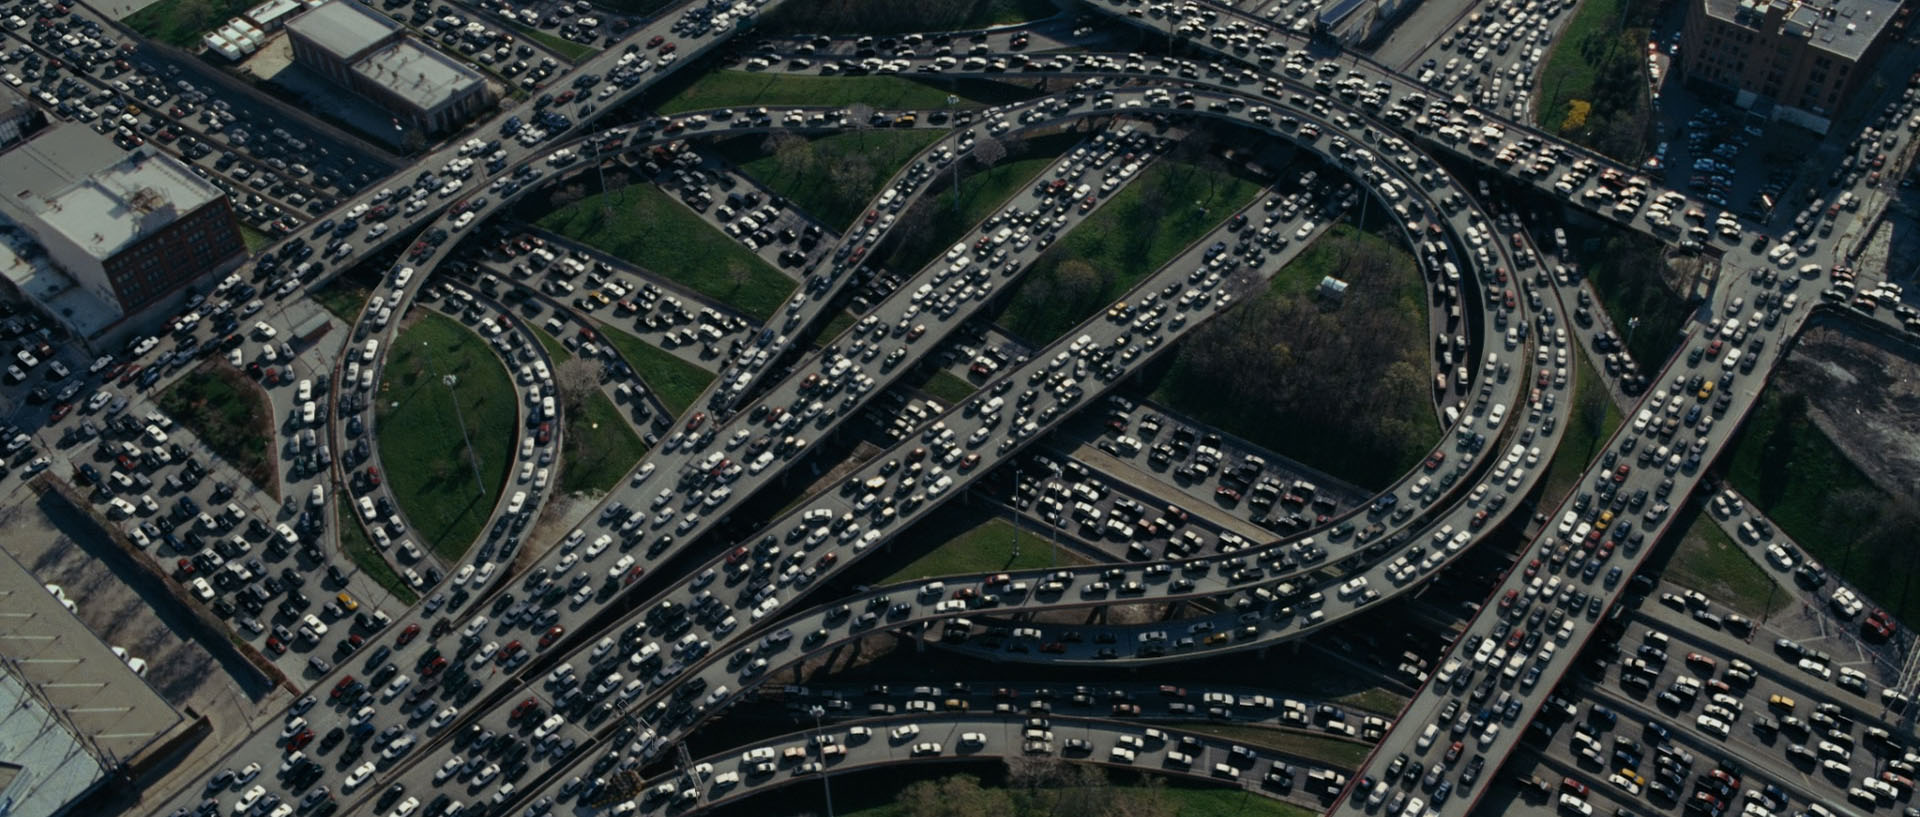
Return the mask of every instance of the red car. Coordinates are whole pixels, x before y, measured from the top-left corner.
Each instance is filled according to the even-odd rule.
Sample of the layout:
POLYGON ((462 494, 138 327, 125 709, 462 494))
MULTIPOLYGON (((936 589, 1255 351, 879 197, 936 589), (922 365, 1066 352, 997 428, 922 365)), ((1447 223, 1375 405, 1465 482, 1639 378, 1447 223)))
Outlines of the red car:
POLYGON ((695 412, 688 420, 686 424, 686 430, 691 431, 697 429, 705 420, 707 416, 704 412, 695 412))
POLYGON ((346 675, 335 686, 329 694, 330 699, 337 699, 342 696, 354 681, 353 675, 346 675))
POLYGON ((417 636, 420 631, 420 626, 416 623, 407 625, 401 632, 396 639, 396 645, 403 646, 407 644, 417 636))
POLYGON ((539 647, 544 649, 550 646, 562 636, 565 632, 565 628, 560 625, 554 625, 539 639, 539 647))
POLYGON ((267 649, 277 655, 283 655, 287 650, 287 645, 276 636, 269 636, 266 642, 267 649))
POLYGON ((1437 469, 1444 461, 1446 456, 1444 452, 1434 451, 1427 459, 1424 466, 1426 470, 1431 471, 1437 469))
POLYGON ((1238 502, 1241 498, 1240 492, 1232 488, 1225 486, 1220 486, 1216 488, 1216 497, 1230 504, 1238 502))
POLYGON ((58 422, 63 419, 70 413, 74 405, 70 402, 63 402, 56 405, 51 413, 49 422, 58 422))
POLYGON ((537 437, 539 445, 545 445, 549 443, 551 439, 551 422, 543 422, 538 426, 537 433, 537 437))
POLYGON ((526 715, 529 711, 537 707, 537 703, 535 698, 529 697, 518 704, 511 712, 509 718, 509 722, 516 722, 526 715))
POLYGON ((443 657, 437 657, 421 671, 422 678, 428 678, 432 677, 444 669, 448 663, 447 659, 443 657))
POLYGON ((631 568, 624 580, 624 584, 630 585, 636 582, 645 575, 645 567, 637 565, 631 568))
POLYGON ((294 752, 302 749, 310 743, 313 739, 315 734, 313 729, 309 728, 303 730, 289 739, 285 747, 285 751, 290 754, 294 752))
POLYGON ((656 35, 649 39, 646 45, 647 48, 655 48, 664 42, 664 35, 656 35))
POLYGON ((659 48, 659 53, 663 55, 673 53, 677 48, 677 44, 669 41, 659 48))

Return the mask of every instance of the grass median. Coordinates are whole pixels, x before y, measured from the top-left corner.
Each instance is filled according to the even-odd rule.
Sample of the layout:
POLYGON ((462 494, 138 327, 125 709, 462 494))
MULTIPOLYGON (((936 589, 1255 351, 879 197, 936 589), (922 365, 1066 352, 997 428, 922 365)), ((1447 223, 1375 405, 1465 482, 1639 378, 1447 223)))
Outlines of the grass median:
POLYGON ((1689 507, 1683 512, 1693 512, 1695 517, 1667 562, 1663 572, 1663 577, 1681 586, 1700 591, 1740 613, 1757 620, 1787 606, 1796 596, 1792 593, 1780 592, 1779 584, 1748 554, 1743 552, 1708 513, 1689 507))
POLYGON ((372 286, 365 281, 343 274, 312 294, 313 299, 338 319, 350 325, 356 321, 372 294, 372 286))
POLYGON ((1371 746, 1361 743, 1267 727, 1206 722, 1172 724, 1177 729, 1208 735, 1268 749, 1308 760, 1316 761, 1343 770, 1357 769, 1371 750, 1371 746))
POLYGON ((562 37, 556 34, 543 31, 523 25, 516 24, 510 26, 522 35, 540 44, 565 60, 576 64, 597 53, 600 49, 562 37))
POLYGON ((835 32, 843 36, 855 33, 878 34, 919 32, 962 31, 1049 18, 1061 13, 1061 8, 1049 0, 942 0, 938 2, 902 2, 898 0, 825 0, 821 2, 789 4, 767 15, 761 26, 762 31, 773 34, 835 32))
POLYGON ((913 234, 903 235, 887 261, 892 268, 917 271, 966 236, 989 215, 1005 206, 1032 183, 1058 158, 1083 140, 1083 135, 1075 133, 1056 133, 1004 144, 1010 156, 989 169, 962 168, 957 194, 950 186, 935 198, 918 200, 903 218, 909 224, 928 224, 928 228, 913 234))
POLYGON ((1425 458, 1440 436, 1428 364, 1428 307, 1417 261, 1393 240, 1340 223, 1274 275, 1267 287, 1226 313, 1185 332, 1194 335, 1150 370, 1144 382, 1154 399, 1178 411, 1349 482, 1375 489, 1389 484, 1425 458), (1350 284, 1337 305, 1316 295, 1320 281, 1330 275, 1350 284))
POLYGON ((637 184, 586 196, 537 219, 540 227, 611 254, 734 307, 762 322, 774 313, 796 286, 794 282, 651 184, 637 184))
POLYGON ((1024 520, 1019 530, 1003 516, 1005 512, 996 508, 988 512, 996 515, 976 522, 977 515, 962 514, 960 508, 947 507, 916 526, 912 541, 940 543, 879 583, 888 584, 939 576, 1036 569, 1083 564, 1088 561, 1063 546, 1053 546, 1045 532, 1032 527, 1033 523, 1024 520))
POLYGON ((635 373, 674 416, 682 415, 715 379, 715 375, 616 327, 603 323, 597 328, 632 367, 635 373))
POLYGON ((946 134, 937 130, 858 130, 815 137, 782 134, 764 138, 747 137, 730 141, 721 146, 718 153, 773 192, 787 197, 795 208, 837 232, 853 224, 898 169, 946 134))
POLYGON ((1585 351, 1575 344, 1576 361, 1568 421, 1560 428, 1561 439, 1550 462, 1542 496, 1551 501, 1567 496, 1579 482, 1587 466, 1595 459, 1622 422, 1623 414, 1611 398, 1608 385, 1588 360, 1585 351))
POLYGON ((341 549, 355 565, 372 580, 409 607, 418 597, 412 589, 374 547, 358 520, 355 509, 344 494, 336 494, 336 517, 334 522, 338 531, 341 549))
POLYGON ((482 339, 450 318, 427 312, 400 333, 388 353, 375 403, 380 462, 390 491, 412 526, 415 539, 447 560, 457 560, 478 537, 499 498, 519 442, 517 394, 504 367, 482 339))
POLYGON ((1260 186, 1223 169, 1163 159, 1142 170, 1139 177, 1045 251, 1016 285, 1008 308, 1000 315, 999 324, 1037 348, 1047 345, 1105 307, 1254 198, 1260 186))
POLYGON ((236 369, 219 362, 203 363, 158 394, 157 404, 167 415, 187 428, 216 455, 228 463, 253 484, 277 498, 280 492, 275 464, 275 422, 270 402, 260 386, 236 369))
POLYGON ((1895 499, 1863 473, 1809 417, 1808 397, 1787 385, 1767 390, 1735 438, 1726 464, 1727 480, 1747 498, 1754 510, 1762 513, 1812 557, 1904 622, 1920 621, 1920 600, 1912 592, 1912 576, 1920 570, 1920 553, 1910 544, 1919 531, 1909 502, 1895 499))
POLYGON ((228 20, 241 14, 255 4, 254 0, 160 0, 126 17, 123 22, 142 35, 191 52, 201 51, 201 39, 204 34, 218 28, 228 20))

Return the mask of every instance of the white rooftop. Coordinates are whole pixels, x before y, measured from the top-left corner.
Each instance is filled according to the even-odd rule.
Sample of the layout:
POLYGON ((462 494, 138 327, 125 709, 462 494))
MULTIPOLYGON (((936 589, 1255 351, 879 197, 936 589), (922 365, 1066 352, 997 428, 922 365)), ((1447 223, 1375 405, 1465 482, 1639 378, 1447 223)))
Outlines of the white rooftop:
POLYGON ((92 338, 119 322, 124 315, 117 302, 103 299, 78 283, 57 268, 43 252, 33 257, 23 254, 24 248, 32 243, 30 239, 14 236, 17 242, 0 239, 0 277, 4 277, 21 292, 54 314, 79 336, 92 338))
POLYGON ((355 73, 387 89, 420 109, 430 109, 456 94, 485 81, 479 74, 432 48, 418 44, 409 38, 402 38, 377 51, 369 54, 352 67, 355 73))
POLYGON ((296 32, 341 60, 350 59, 400 28, 398 23, 352 0, 330 0, 325 3, 288 21, 285 26, 289 31, 296 32))
POLYGON ((223 191, 193 173, 176 159, 145 147, 128 152, 83 125, 60 123, 0 156, 0 195, 9 211, 29 213, 43 225, 57 231, 94 256, 103 260, 172 223, 180 216, 223 196, 223 191))

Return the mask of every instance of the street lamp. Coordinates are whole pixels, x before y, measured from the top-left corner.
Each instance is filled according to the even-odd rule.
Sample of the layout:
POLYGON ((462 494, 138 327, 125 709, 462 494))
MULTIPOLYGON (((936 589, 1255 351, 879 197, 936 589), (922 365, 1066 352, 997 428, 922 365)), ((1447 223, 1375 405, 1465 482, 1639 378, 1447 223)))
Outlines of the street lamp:
POLYGON ((437 374, 437 368, 429 343, 423 340, 421 345, 431 373, 447 387, 450 400, 453 404, 457 422, 461 430, 476 484, 476 496, 485 496, 484 482, 478 468, 478 456, 474 451, 457 396, 452 391, 458 380, 457 375, 449 374, 442 377, 437 374))
POLYGON ((822 768, 820 772, 825 794, 828 817, 834 817, 834 810, 829 776, 825 768, 826 756, 823 745, 818 739, 821 729, 821 720, 825 713, 823 706, 816 704, 809 708, 809 714, 813 717, 815 724, 814 741, 816 745, 822 768))
POLYGON ((1640 323, 1640 318, 1637 316, 1631 316, 1627 323, 1629 331, 1626 343, 1629 353, 1631 350, 1632 340, 1634 332, 1640 323))
MULTIPOLYGON (((959 214, 961 210, 960 167, 963 157, 955 155, 952 164, 954 173, 953 196, 955 215, 959 214)), ((952 112, 959 99, 955 94, 948 94, 945 101, 947 109, 949 125, 953 120, 952 112)))

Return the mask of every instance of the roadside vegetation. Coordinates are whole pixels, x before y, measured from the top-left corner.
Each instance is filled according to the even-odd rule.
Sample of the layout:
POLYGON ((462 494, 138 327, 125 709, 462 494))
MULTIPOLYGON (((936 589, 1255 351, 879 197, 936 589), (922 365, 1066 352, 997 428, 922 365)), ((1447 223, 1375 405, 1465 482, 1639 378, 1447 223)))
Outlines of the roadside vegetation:
POLYGON ((1607 384, 1589 362, 1585 350, 1575 344, 1576 364, 1570 386, 1572 403, 1567 421, 1558 433, 1562 435, 1551 459, 1541 496, 1550 503, 1566 496, 1580 480, 1588 464, 1596 458, 1621 423, 1624 416, 1609 395, 1607 384))
POLYGON ((271 404, 261 388, 243 373, 221 362, 207 362, 181 377, 158 395, 157 404, 168 416, 186 427, 217 456, 224 460, 255 485, 277 498, 280 492, 275 453, 276 429, 271 404))
POLYGON ((1319 735, 1310 735, 1264 726, 1203 722, 1171 724, 1175 729, 1204 734, 1316 761, 1338 769, 1351 770, 1358 768, 1372 748, 1369 744, 1319 735))
POLYGON ((1035 347, 1045 346, 1119 299, 1129 289, 1256 197, 1260 186, 1208 161, 1197 164, 1162 158, 1141 171, 1138 178, 1056 242, 1033 263, 1014 288, 998 324, 1035 347))
POLYGON ((1688 300, 1691 278, 1671 268, 1665 257, 1667 247, 1657 239, 1621 229, 1606 228, 1600 235, 1569 230, 1575 260, 1592 283, 1615 328, 1645 372, 1655 369, 1674 352, 1692 308, 1688 300), (1629 332, 1629 321, 1638 318, 1638 327, 1629 332))
POLYGON ((1914 574, 1920 571, 1920 553, 1911 544, 1920 537, 1920 510, 1911 498, 1894 497, 1874 484, 1808 417, 1808 396, 1779 384, 1764 393, 1737 436, 1726 462, 1727 480, 1749 500, 1752 510, 1760 511, 1813 558, 1904 622, 1920 621, 1920 597, 1913 592, 1914 574))
POLYGON ((1392 240, 1342 224, 1331 229, 1273 278, 1264 291, 1193 330, 1171 358, 1151 369, 1146 384, 1156 402, 1347 481, 1369 488, 1382 488, 1417 465, 1439 438, 1439 426, 1431 398, 1424 284, 1414 258, 1392 240), (1329 274, 1350 284, 1340 305, 1330 305, 1316 294, 1319 282, 1329 274))
POLYGON ((916 536, 901 541, 939 543, 879 583, 889 584, 936 576, 1045 568, 1056 565, 1068 566, 1087 562, 1064 545, 1057 548, 1050 542, 1047 531, 1033 529, 1028 523, 1017 529, 995 510, 987 510, 988 517, 980 520, 981 510, 966 514, 965 509, 948 506, 916 526, 916 536))
POLYGON ((1706 511, 1690 505, 1679 512, 1695 515, 1668 559, 1662 574, 1664 578, 1681 586, 1696 590, 1748 617, 1758 620, 1785 607, 1797 597, 1791 592, 1782 592, 1778 584, 1756 560, 1759 554, 1745 553, 1706 511))
POLYGON ((1587 0, 1578 6, 1562 35, 1550 46, 1538 85, 1537 125, 1627 163, 1637 162, 1646 149, 1652 121, 1652 113, 1645 54, 1650 16, 1658 12, 1658 5, 1634 0, 1587 0))
POLYGON ((453 320, 434 313, 425 313, 399 334, 387 356, 375 400, 379 458, 388 488, 413 529, 414 539, 449 561, 457 560, 476 539, 498 500, 522 434, 518 426, 518 396, 505 369, 484 341, 453 320), (451 388, 443 378, 454 377, 451 388))
POLYGON ((716 152, 776 194, 788 197, 794 208, 820 222, 827 229, 840 232, 860 218, 868 203, 882 191, 894 173, 946 133, 935 130, 857 130, 811 137, 782 132, 765 137, 743 137, 716 145, 716 152))
POLYGON ((609 191, 578 196, 537 219, 538 226, 603 251, 732 306, 761 321, 772 315, 795 287, 795 283, 650 183, 637 183, 609 191))
POLYGON ((350 325, 358 318, 372 294, 372 287, 364 275, 353 273, 344 273, 312 293, 312 297, 333 316, 350 325))
POLYGON ((256 4, 253 0, 160 0, 124 18, 123 22, 139 34, 191 52, 201 51, 201 37, 256 4))
POLYGON ((553 361, 555 385, 559 393, 563 426, 558 488, 563 493, 602 494, 618 483, 646 451, 646 446, 601 387, 601 368, 598 363, 576 357, 543 331, 535 328, 535 334, 553 361))
POLYGON ((577 64, 584 59, 598 53, 600 49, 562 37, 557 34, 518 24, 508 26, 526 37, 537 42, 566 61, 577 64))
POLYGON ((417 595, 412 589, 374 547, 360 523, 355 509, 345 494, 336 494, 336 516, 333 523, 338 531, 341 548, 358 569, 404 604, 410 605, 417 600, 417 595))
MULTIPOLYGON (((1000 143, 1005 156, 983 168, 979 161, 971 160, 961 169, 957 205, 955 192, 951 185, 936 197, 922 198, 901 214, 902 226, 910 229, 895 229, 887 261, 895 269, 917 271, 959 241, 969 236, 975 225, 1006 205, 1026 201, 1019 196, 1057 159, 1085 139, 1083 134, 1063 132, 1000 143)), ((992 158, 993 149, 977 143, 974 157, 992 158)))
POLYGON ((947 406, 953 406, 965 401, 975 393, 976 387, 965 379, 953 374, 945 369, 936 369, 921 388, 930 395, 941 401, 947 406))
POLYGON ((944 0, 940 2, 901 2, 897 0, 826 0, 826 2, 789 4, 767 16, 760 24, 761 31, 771 34, 813 33, 823 31, 877 34, 917 32, 958 31, 1044 19, 1060 13, 1061 9, 1049 0, 944 0))
POLYGON ((714 374, 681 359, 618 328, 602 323, 596 328, 630 365, 640 379, 675 416, 683 414, 715 378, 714 374))

